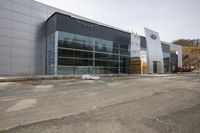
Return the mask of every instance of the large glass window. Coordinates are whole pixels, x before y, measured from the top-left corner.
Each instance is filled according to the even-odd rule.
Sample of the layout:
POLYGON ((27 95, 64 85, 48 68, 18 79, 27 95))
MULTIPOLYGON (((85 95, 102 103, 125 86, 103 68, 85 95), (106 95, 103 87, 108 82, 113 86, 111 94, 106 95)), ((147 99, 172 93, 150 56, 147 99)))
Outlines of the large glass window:
MULTIPOLYGON (((58 68, 57 73, 60 74, 75 74, 94 73, 98 74, 113 73, 127 73, 127 68, 126 63, 129 58, 129 54, 128 49, 129 45, 119 43, 106 40, 98 38, 91 37, 75 34, 63 32, 58 31, 58 68)), ((55 49, 49 53, 49 54, 53 54, 53 52, 55 49)), ((54 61, 56 59, 51 58, 51 61, 54 61)), ((49 55, 47 56, 51 57, 54 55, 49 55)))
POLYGON ((76 33, 75 37, 75 41, 81 43, 85 44, 89 44, 90 42, 90 38, 86 36, 81 35, 77 35, 76 33))
POLYGON ((114 74, 121 73, 127 73, 126 60, 130 58, 130 50, 127 49, 130 47, 131 34, 129 33, 118 30, 93 23, 71 17, 70 16, 58 13, 54 13, 47 21, 47 36, 48 34, 47 41, 47 68, 48 74, 81 74, 88 73, 99 74, 116 73, 114 74))
POLYGON ((54 74, 55 72, 55 33, 52 34, 47 37, 47 44, 48 42, 47 49, 47 73, 50 74, 54 74))
POLYGON ((88 66, 88 60, 86 59, 74 59, 74 66, 88 66))
POLYGON ((112 54, 99 53, 95 53, 95 57, 96 59, 107 60, 112 60, 112 54))
POLYGON ((120 49, 120 54, 123 55, 129 55, 128 49, 120 49))
POLYGON ((73 42, 71 42, 63 40, 58 40, 58 47, 69 48, 75 48, 73 46, 73 42))
POLYGON ((95 51, 101 52, 112 53, 113 52, 113 48, 112 47, 108 47, 104 44, 102 45, 95 45, 95 51))
POLYGON ((73 66, 74 64, 74 59, 72 58, 65 58, 59 57, 58 60, 58 65, 61 66, 73 66))
POLYGON ((165 73, 169 73, 170 71, 170 53, 163 52, 164 64, 164 71, 165 73))
POLYGON ((92 39, 95 41, 95 45, 102 45, 103 41, 102 39, 94 38, 92 39))
POLYGON ((141 36, 140 38, 141 44, 140 42, 141 48, 141 49, 146 50, 147 49, 147 45, 146 38, 141 36))
POLYGON ((125 45, 121 44, 120 47, 120 49, 124 49, 128 50, 128 45, 125 45))
POLYGON ((113 48, 113 42, 111 41, 103 40, 103 46, 113 48))
POLYGON ((74 57, 74 51, 72 50, 64 49, 60 49, 59 47, 58 52, 58 56, 61 57, 74 57))
POLYGON ((70 42, 74 41, 75 37, 75 34, 64 32, 58 32, 58 40, 66 41, 70 42))
POLYGON ((162 49, 162 51, 166 53, 170 53, 170 46, 167 44, 161 43, 162 49))

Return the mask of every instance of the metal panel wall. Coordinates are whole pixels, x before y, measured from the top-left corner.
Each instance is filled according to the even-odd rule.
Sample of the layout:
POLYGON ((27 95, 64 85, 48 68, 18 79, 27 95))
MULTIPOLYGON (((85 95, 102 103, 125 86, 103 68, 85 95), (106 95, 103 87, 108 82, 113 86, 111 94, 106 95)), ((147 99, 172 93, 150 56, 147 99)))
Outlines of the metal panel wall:
POLYGON ((48 6, 40 3, 33 0, 0 0, 0 75, 40 75, 45 74, 46 66, 45 64, 46 60, 46 33, 45 23, 47 19, 55 12, 70 13, 48 6))
POLYGON ((158 70, 157 73, 164 73, 164 67, 163 58, 163 54, 161 44, 160 38, 158 33, 149 29, 145 28, 146 37, 147 43, 147 51, 148 73, 150 73, 150 74, 154 73, 154 62, 158 62, 157 67, 158 70))

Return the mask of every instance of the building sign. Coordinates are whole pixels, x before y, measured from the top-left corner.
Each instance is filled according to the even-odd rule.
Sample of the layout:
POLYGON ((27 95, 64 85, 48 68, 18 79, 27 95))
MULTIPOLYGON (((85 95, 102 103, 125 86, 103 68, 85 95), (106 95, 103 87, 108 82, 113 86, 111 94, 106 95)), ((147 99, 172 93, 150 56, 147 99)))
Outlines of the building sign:
POLYGON ((153 34, 150 36, 153 40, 156 40, 157 38, 157 36, 153 34))
POLYGON ((148 67, 148 73, 154 73, 154 71, 155 69, 158 70, 157 73, 164 73, 164 72, 163 55, 161 43, 159 36, 160 35, 156 32, 146 28, 145 29, 147 44, 147 55, 148 59, 147 57, 148 67), (155 68, 154 67, 153 62, 157 62, 157 68, 155 68))

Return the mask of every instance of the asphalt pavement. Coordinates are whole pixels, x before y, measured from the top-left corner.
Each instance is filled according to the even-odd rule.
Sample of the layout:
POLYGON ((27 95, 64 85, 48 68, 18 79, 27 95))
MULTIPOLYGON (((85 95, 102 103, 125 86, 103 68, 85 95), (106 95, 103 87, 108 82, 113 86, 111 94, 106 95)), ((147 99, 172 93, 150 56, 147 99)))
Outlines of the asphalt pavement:
POLYGON ((190 74, 192 75, 162 76, 133 76, 111 77, 104 77, 100 80, 89 80, 71 79, 51 80, 29 81, 9 82, 0 83, 0 132, 17 133, 69 133, 141 133, 200 133, 200 76, 190 74))

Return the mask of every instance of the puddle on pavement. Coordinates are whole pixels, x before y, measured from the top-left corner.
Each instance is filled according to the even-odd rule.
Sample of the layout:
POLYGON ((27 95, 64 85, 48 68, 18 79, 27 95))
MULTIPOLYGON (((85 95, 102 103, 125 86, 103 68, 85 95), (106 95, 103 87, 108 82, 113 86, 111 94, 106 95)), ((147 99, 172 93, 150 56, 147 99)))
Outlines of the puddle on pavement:
POLYGON ((29 108, 34 106, 34 104, 38 102, 37 101, 36 99, 24 99, 26 100, 21 100, 17 102, 14 106, 9 107, 7 110, 7 112, 13 112, 18 111, 29 108))

